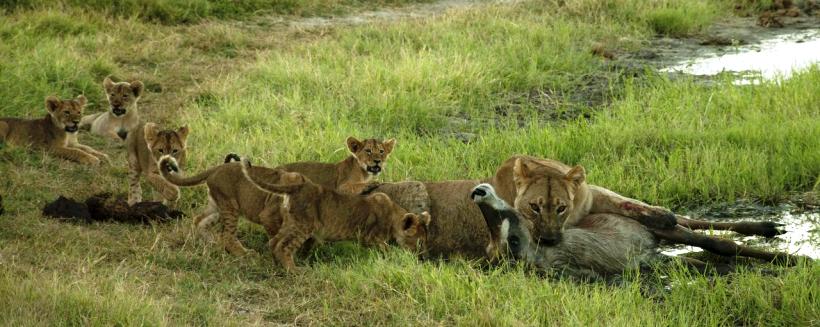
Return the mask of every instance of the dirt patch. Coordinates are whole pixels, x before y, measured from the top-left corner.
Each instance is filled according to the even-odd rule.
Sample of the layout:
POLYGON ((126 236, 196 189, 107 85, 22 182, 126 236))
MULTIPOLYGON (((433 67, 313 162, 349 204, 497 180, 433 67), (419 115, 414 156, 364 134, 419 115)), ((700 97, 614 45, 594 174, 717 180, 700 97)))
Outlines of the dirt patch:
MULTIPOLYGON (((525 94, 510 95, 501 105, 497 105, 494 109, 496 116, 507 117, 515 115, 530 108, 535 111, 538 117, 544 120, 566 120, 575 119, 579 117, 590 118, 593 111, 607 106, 613 99, 619 87, 622 83, 622 74, 618 73, 596 75, 592 74, 583 76, 568 90, 552 89, 534 89, 525 94)), ((519 125, 527 124, 527 121, 520 121, 519 125)))

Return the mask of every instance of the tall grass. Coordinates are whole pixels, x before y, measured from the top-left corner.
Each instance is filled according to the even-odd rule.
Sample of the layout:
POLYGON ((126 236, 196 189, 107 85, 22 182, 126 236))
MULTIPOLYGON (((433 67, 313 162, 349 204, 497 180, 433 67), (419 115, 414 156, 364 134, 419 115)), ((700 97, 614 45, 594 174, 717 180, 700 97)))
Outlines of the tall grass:
POLYGON ((387 5, 396 5, 420 2, 427 2, 431 0, 245 0, 241 1, 221 0, 130 0, 114 1, 92 0, 11 0, 0 2, 0 8, 14 11, 19 10, 62 7, 102 12, 115 17, 132 18, 137 18, 141 20, 166 24, 180 24, 195 23, 207 18, 226 19, 246 18, 261 12, 306 16, 340 14, 347 12, 353 7, 373 7, 387 5))

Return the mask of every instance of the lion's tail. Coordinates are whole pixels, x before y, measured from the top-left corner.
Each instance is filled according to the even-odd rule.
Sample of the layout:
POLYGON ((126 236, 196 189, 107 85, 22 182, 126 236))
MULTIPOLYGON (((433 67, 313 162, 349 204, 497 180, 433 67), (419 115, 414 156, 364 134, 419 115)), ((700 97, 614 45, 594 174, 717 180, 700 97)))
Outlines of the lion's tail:
POLYGON ((265 192, 281 194, 289 194, 297 192, 300 188, 304 186, 304 183, 299 184, 287 185, 272 184, 262 180, 258 179, 250 173, 251 162, 247 158, 243 157, 240 159, 241 163, 242 171, 246 178, 247 179, 258 188, 265 192))
POLYGON ((210 168, 194 176, 188 177, 181 177, 179 174, 179 167, 177 161, 169 155, 163 155, 158 162, 158 168, 162 177, 172 184, 179 186, 195 186, 204 183, 207 178, 210 177, 219 166, 210 168))

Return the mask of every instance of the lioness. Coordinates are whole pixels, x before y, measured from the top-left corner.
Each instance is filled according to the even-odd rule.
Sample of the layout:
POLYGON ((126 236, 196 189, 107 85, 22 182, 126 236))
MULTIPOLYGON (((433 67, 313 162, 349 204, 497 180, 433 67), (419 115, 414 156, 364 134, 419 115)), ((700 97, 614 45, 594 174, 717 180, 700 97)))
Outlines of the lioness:
MULTIPOLYGON (((682 227, 671 230, 651 231, 634 220, 614 214, 591 214, 579 219, 576 225, 562 229, 559 241, 551 245, 540 244, 531 237, 531 224, 496 194, 492 186, 488 184, 481 184, 474 188, 470 196, 478 205, 484 217, 492 238, 488 248, 493 250, 493 258, 504 258, 524 261, 543 271, 568 273, 572 276, 590 279, 604 278, 622 273, 627 270, 670 261, 673 258, 657 253, 658 238, 682 241, 681 239, 672 239, 667 234, 683 234, 696 241, 682 243, 702 246, 708 243, 719 244, 728 248, 721 255, 738 255, 754 257, 776 262, 791 264, 796 263, 799 257, 777 252, 768 252, 738 245, 731 241, 712 236, 696 234, 682 227)), ((727 272, 726 267, 711 267, 697 259, 685 257, 676 257, 676 259, 703 273, 711 268, 718 268, 718 272, 727 272)))
MULTIPOLYGON (((657 241, 645 227, 633 220, 611 214, 595 214, 582 217, 579 221, 579 226, 569 227, 561 231, 562 237, 558 243, 550 246, 541 245, 532 239, 527 223, 519 213, 496 194, 492 186, 486 183, 475 186, 470 196, 480 209, 492 237, 490 247, 495 247, 494 254, 498 256, 490 259, 503 258, 512 262, 520 260, 533 266, 540 271, 560 273, 567 273, 572 277, 578 277, 586 279, 600 279, 655 262, 664 257, 656 251, 657 241)), ((692 259, 701 267, 705 268, 705 263, 692 259)))
POLYGON ((401 247, 416 251, 424 246, 427 234, 426 229, 430 222, 430 215, 426 212, 419 214, 410 213, 396 204, 385 193, 376 193, 364 196, 338 192, 318 185, 301 175, 301 181, 287 185, 271 183, 251 172, 249 160, 242 159, 242 168, 244 176, 262 190, 273 193, 287 194, 286 214, 280 230, 269 242, 273 254, 288 271, 295 268, 293 254, 300 249, 305 241, 310 238, 331 241, 356 240, 368 246, 385 247, 389 241, 395 240, 401 247))
POLYGON ((119 141, 126 140, 128 134, 137 129, 140 123, 137 103, 143 92, 144 87, 142 81, 124 82, 113 82, 110 78, 106 77, 103 83, 110 109, 104 112, 87 115, 82 118, 79 126, 84 129, 89 129, 91 133, 114 139, 119 141))
POLYGON ((22 146, 29 146, 43 149, 59 157, 84 164, 98 165, 101 160, 109 161, 107 155, 78 142, 78 129, 81 116, 87 101, 84 96, 80 95, 74 99, 62 100, 54 96, 46 97, 45 104, 48 113, 43 119, 36 119, 0 118, 0 141, 22 146))
POLYGON ((472 188, 482 183, 488 183, 494 187, 499 197, 509 203, 514 203, 517 210, 539 230, 533 232, 533 237, 541 244, 553 244, 560 241, 560 229, 579 223, 577 217, 595 213, 612 213, 650 225, 657 221, 664 222, 654 229, 673 231, 664 223, 673 217, 683 225, 698 228, 728 229, 748 235, 773 235, 778 233, 777 225, 767 222, 734 223, 716 224, 674 216, 666 209, 650 206, 639 201, 621 196, 603 188, 586 184, 582 166, 575 169, 567 166, 554 166, 557 162, 522 156, 514 156, 503 163, 493 176, 480 180, 459 180, 436 182, 406 182, 382 184, 373 190, 385 193, 406 208, 418 207, 419 200, 401 201, 407 192, 419 192, 420 185, 426 193, 428 210, 436 219, 431 222, 427 241, 428 253, 434 256, 460 254, 472 257, 487 257, 487 245, 491 240, 480 211, 468 196, 472 188), (524 169, 519 165, 519 177, 514 177, 515 163, 519 160, 527 165, 524 169), (582 200, 583 194, 587 197, 579 202, 573 202, 571 208, 568 202, 582 200), (585 190, 578 196, 575 190, 585 190))
MULTIPOLYGON (((586 216, 596 213, 609 213, 634 219, 649 227, 649 231, 659 238, 672 242, 696 246, 717 254, 727 256, 735 255, 752 257, 768 261, 794 263, 798 257, 784 253, 764 251, 743 246, 729 240, 698 234, 680 225, 676 225, 671 228, 654 228, 645 222, 652 217, 644 214, 646 205, 635 200, 627 199, 608 190, 590 185, 586 187, 583 168, 579 166, 569 169, 559 163, 523 157, 514 158, 512 171, 515 188, 514 208, 531 224, 531 229, 539 244, 548 246, 553 245, 560 241, 563 229, 574 226, 581 226, 586 216)), ((770 235, 779 233, 776 225, 769 222, 730 223, 719 226, 711 225, 707 222, 699 222, 704 226, 721 227, 747 234, 770 235)), ((681 224, 691 224, 692 220, 683 218, 681 224)), ((503 164, 499 170, 505 169, 503 164)), ((655 210, 655 206, 647 210, 655 210)))
POLYGON ((129 206, 142 201, 142 190, 140 184, 140 176, 144 175, 146 179, 153 188, 160 193, 166 204, 176 202, 179 197, 179 188, 161 177, 157 168, 158 158, 164 155, 171 155, 180 165, 184 163, 187 152, 187 137, 190 131, 186 125, 175 130, 162 130, 154 123, 142 124, 126 137, 126 147, 129 165, 130 189, 128 200, 129 206))

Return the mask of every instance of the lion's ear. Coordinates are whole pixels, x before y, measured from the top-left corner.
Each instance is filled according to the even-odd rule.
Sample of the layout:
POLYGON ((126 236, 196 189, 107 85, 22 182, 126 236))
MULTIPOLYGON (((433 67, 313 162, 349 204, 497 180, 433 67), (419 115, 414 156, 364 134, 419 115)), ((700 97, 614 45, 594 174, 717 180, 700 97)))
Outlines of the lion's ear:
POLYGON ((401 225, 402 227, 402 231, 405 235, 410 236, 414 236, 419 232, 419 228, 426 225, 424 221, 425 218, 413 213, 408 213, 403 216, 401 225))
POLYGON ((363 148, 363 143, 351 135, 350 137, 348 137, 346 141, 349 151, 354 154, 363 148))
POLYGON ((45 101, 45 103, 47 110, 51 113, 55 112, 57 110, 61 107, 62 103, 61 103, 60 99, 55 96, 48 96, 45 101))
POLYGON ((131 90, 135 98, 139 98, 142 94, 144 89, 144 85, 141 81, 137 80, 138 81, 131 82, 130 85, 131 90))
POLYGON ((149 147, 150 149, 151 144, 153 144, 156 139, 158 135, 159 129, 157 125, 153 123, 146 123, 143 131, 145 140, 149 147))
POLYGON ((581 165, 577 165, 571 169, 566 175, 565 177, 567 180, 579 185, 585 181, 585 170, 581 165))
POLYGON ((396 140, 392 138, 383 142, 382 145, 384 148, 385 154, 387 154, 391 153, 396 143, 396 140))
POLYGON ((187 139, 188 134, 189 136, 190 128, 186 125, 181 127, 177 130, 177 135, 178 135, 182 143, 185 143, 187 139))
POLYGON ((513 169, 513 178, 516 185, 521 185, 527 181, 531 174, 531 170, 521 158, 516 158, 513 169))
POLYGON ((107 93, 110 93, 112 88, 113 88, 114 84, 110 77, 106 77, 103 82, 104 89, 105 89, 107 93))
POLYGON ((78 102, 81 107, 84 107, 87 103, 87 98, 83 95, 78 95, 75 100, 78 102))

